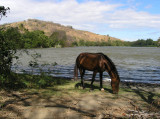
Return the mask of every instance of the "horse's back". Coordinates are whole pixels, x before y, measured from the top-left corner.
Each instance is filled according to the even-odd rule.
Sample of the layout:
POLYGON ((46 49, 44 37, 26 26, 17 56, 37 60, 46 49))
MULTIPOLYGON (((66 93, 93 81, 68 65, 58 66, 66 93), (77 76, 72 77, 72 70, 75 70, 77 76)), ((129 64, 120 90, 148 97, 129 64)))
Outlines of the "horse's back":
POLYGON ((90 58, 95 57, 99 57, 105 54, 101 53, 94 53, 82 52, 84 53, 80 53, 78 57, 87 57, 89 58, 92 57, 90 58))
POLYGON ((89 53, 85 52, 85 53, 78 54, 80 55, 78 56, 76 62, 78 67, 81 68, 88 70, 92 70, 91 71, 95 70, 99 70, 101 66, 99 65, 102 64, 103 64, 103 59, 104 57, 102 53, 89 53))
POLYGON ((81 60, 79 61, 84 60, 82 61, 90 60, 94 60, 94 61, 101 57, 103 54, 104 53, 93 53, 83 52, 85 53, 80 53, 78 57, 77 56, 77 60, 81 60))

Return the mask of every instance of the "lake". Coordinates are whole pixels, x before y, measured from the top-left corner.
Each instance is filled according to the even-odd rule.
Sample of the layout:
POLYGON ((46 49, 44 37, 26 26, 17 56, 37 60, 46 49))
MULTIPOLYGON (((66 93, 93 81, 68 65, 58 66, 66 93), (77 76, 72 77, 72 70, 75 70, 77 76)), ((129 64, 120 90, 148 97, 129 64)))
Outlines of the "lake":
MULTIPOLYGON (((19 56, 19 60, 17 64, 12 66, 12 70, 16 72, 17 73, 29 73, 38 74, 42 71, 46 72, 47 73, 52 76, 60 77, 73 78, 74 70, 74 66, 76 58, 81 52, 101 52, 105 54, 112 59, 112 60, 116 66, 120 76, 121 81, 134 82, 155 83, 156 83, 160 84, 160 48, 152 47, 71 47, 67 48, 56 48, 36 49, 32 49, 28 50, 30 54, 39 53, 41 54, 41 57, 37 59, 39 64, 48 64, 39 66, 39 68, 32 68, 28 66, 29 61, 33 60, 31 57, 24 53, 20 54, 19 56), (55 64, 56 61, 57 65, 55 66, 50 64, 55 64)), ((92 72, 88 71, 87 70, 85 77, 83 78, 87 79, 91 79, 92 75, 92 72)), ((110 80, 110 78, 106 72, 105 72, 103 76, 103 80, 110 80)), ((97 72, 96 80, 98 80, 99 76, 97 72)), ((13 64, 17 63, 16 62, 15 60, 13 64)))

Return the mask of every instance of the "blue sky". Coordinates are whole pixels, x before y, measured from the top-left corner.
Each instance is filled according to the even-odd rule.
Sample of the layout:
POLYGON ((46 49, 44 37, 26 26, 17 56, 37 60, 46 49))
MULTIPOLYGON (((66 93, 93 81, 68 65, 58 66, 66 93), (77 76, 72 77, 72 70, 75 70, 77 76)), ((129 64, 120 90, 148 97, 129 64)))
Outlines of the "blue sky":
POLYGON ((156 41, 160 36, 160 0, 0 0, 0 5, 7 6, 5 7, 10 7, 10 11, 7 15, 7 17, 3 17, 0 22, 0 24, 15 22, 30 19, 38 19, 46 21, 50 21, 61 24, 65 25, 69 25, 73 26, 73 28, 81 30, 90 31, 98 34, 105 35, 109 35, 127 41, 134 41, 140 39, 144 39, 151 38, 156 41))

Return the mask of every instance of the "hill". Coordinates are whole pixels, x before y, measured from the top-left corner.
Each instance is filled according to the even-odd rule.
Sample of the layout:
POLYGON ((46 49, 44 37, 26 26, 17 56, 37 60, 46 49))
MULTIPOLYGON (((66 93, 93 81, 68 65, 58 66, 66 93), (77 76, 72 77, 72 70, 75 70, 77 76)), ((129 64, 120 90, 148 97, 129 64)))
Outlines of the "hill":
POLYGON ((9 27, 17 27, 19 28, 23 26, 24 28, 30 30, 28 31, 32 31, 39 30, 44 31, 45 35, 50 36, 51 36, 53 32, 61 31, 65 31, 67 37, 67 41, 70 42, 82 40, 87 41, 96 41, 94 42, 100 41, 117 40, 121 40, 116 38, 115 38, 108 35, 101 35, 86 31, 78 30, 75 29, 71 26, 66 26, 56 23, 45 21, 43 21, 35 19, 27 19, 29 20, 7 24, 2 25, 2 26, 9 27))

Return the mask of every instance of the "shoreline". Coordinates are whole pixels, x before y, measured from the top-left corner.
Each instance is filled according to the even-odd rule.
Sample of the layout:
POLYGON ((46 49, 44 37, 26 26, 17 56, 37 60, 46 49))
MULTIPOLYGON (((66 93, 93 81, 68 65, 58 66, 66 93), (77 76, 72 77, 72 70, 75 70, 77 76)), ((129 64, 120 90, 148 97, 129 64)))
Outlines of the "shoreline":
MULTIPOLYGON (((160 84, 153 83, 149 83, 143 82, 145 83, 141 82, 130 82, 124 81, 120 81, 120 85, 125 86, 136 86, 147 87, 145 86, 150 87, 160 87, 160 84)), ((69 77, 52 77, 58 79, 60 78, 61 79, 73 80, 74 82, 74 79, 69 77)), ((104 81, 103 79, 103 83, 105 83, 109 84, 111 81, 110 80, 106 80, 104 81)), ((86 80, 86 82, 90 82, 92 80, 87 79, 84 79, 84 83, 86 80)), ((98 80, 93 81, 96 82, 96 83, 100 81, 98 80)), ((78 81, 82 80, 78 78, 78 80, 76 81, 78 81)))
POLYGON ((123 85, 127 85, 138 86, 145 87, 143 86, 147 87, 146 86, 159 87, 160 85, 160 84, 151 83, 147 83, 143 82, 145 83, 139 82, 131 82, 121 81, 120 84, 123 85))

